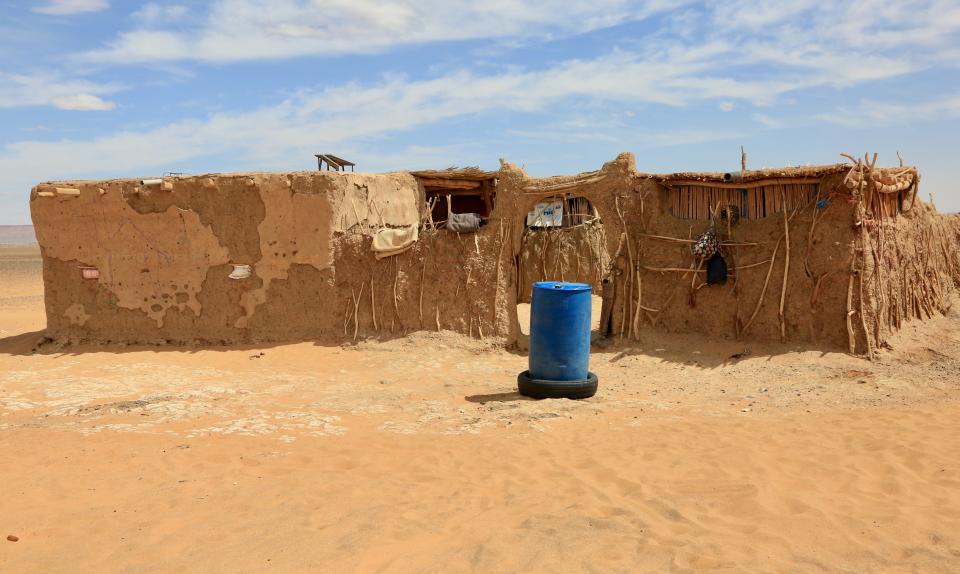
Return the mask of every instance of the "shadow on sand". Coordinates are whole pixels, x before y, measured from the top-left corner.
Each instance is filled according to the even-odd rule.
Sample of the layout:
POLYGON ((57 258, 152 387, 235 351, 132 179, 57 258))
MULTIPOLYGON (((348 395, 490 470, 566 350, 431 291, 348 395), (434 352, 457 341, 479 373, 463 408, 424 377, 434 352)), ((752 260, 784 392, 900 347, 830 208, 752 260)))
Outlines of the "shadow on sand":
POLYGON ((33 331, 0 338, 0 355, 21 356, 41 355, 48 356, 77 356, 94 353, 107 353, 120 354, 140 352, 169 353, 230 352, 250 352, 250 358, 258 358, 263 355, 263 351, 279 347, 303 343, 309 343, 319 347, 338 348, 349 348, 353 342, 332 342, 316 340, 300 340, 248 343, 233 343, 200 341, 187 343, 145 344, 103 343, 64 343, 48 338, 45 331, 33 331))
MULTIPOLYGON (((816 351, 822 356, 834 352, 799 344, 746 342, 697 334, 660 333, 644 332, 638 340, 631 341, 614 337, 600 341, 595 338, 591 351, 592 360, 616 364, 634 356, 646 356, 662 362, 709 369, 727 366, 742 360, 768 360, 776 356, 816 351)), ((383 343, 417 336, 417 333, 351 341, 327 340, 300 340, 240 343, 197 341, 185 344, 174 343, 129 345, 121 343, 62 343, 51 339, 41 330, 0 338, 0 355, 23 356, 37 355, 54 356, 76 356, 93 353, 112 353, 119 354, 139 352, 170 353, 231 352, 249 352, 251 358, 259 358, 265 350, 297 344, 308 343, 318 347, 350 349, 358 344, 383 343)), ((522 400, 526 398, 508 393, 503 395, 478 395, 466 399, 479 403, 497 401, 522 400)), ((526 358, 527 350, 523 344, 504 348, 505 352, 526 358)), ((451 336, 448 348, 458 347, 455 339, 464 336, 450 332, 443 332, 435 335, 441 339, 451 336)), ((421 342, 415 339, 411 343, 418 346, 421 342)))
POLYGON ((508 392, 488 394, 478 395, 472 395, 464 397, 466 401, 474 403, 485 404, 489 402, 505 402, 528 401, 533 401, 538 400, 523 395, 515 391, 513 392, 508 392))

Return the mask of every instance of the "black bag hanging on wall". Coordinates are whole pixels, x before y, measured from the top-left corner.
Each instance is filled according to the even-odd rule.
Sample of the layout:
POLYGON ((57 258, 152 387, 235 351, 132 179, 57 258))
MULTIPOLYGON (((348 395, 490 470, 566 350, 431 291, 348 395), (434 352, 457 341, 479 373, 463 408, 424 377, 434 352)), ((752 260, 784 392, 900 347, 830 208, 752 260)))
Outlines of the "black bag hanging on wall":
POLYGON ((726 283, 727 279, 727 265, 725 261, 718 250, 713 255, 707 262, 707 284, 712 285, 717 284, 721 285, 726 283))

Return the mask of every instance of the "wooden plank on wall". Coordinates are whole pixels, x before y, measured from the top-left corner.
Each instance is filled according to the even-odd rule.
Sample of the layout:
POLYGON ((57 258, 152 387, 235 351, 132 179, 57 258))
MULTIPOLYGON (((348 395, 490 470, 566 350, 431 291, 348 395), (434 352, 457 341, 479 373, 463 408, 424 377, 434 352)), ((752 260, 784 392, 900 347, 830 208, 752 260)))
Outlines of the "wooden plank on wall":
POLYGON ((425 188, 448 189, 459 189, 480 190, 482 182, 470 180, 456 180, 434 179, 422 179, 421 181, 425 188))
MULTIPOLYGON (((670 198, 670 211, 675 217, 683 219, 709 220, 715 209, 732 206, 740 216, 749 219, 759 219, 802 208, 815 199, 818 184, 804 181, 799 183, 789 183, 783 182, 761 186, 738 188, 695 185, 674 185, 669 188, 670 198)), ((897 213, 897 198, 894 193, 883 197, 874 210, 880 215, 897 213)))
POLYGON ((493 211, 493 205, 490 192, 490 185, 489 180, 485 180, 481 186, 481 191, 486 208, 488 217, 493 211))

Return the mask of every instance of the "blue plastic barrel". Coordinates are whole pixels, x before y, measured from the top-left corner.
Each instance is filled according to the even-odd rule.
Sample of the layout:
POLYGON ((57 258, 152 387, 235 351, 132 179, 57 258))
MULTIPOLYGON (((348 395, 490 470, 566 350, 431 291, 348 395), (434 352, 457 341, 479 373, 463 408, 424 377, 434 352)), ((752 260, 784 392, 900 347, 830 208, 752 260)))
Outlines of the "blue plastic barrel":
POLYGON ((531 378, 550 381, 578 381, 587 379, 590 347, 591 315, 591 286, 587 284, 548 281, 533 283, 531 314, 529 355, 529 374, 531 378))

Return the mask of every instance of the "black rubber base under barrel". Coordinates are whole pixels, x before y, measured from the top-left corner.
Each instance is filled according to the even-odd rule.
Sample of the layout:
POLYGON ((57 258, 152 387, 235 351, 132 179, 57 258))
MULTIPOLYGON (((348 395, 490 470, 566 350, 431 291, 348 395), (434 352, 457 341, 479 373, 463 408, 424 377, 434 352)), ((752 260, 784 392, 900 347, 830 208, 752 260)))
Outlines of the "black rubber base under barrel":
POLYGON ((518 375, 518 384, 519 392, 526 396, 539 399, 552 398, 582 399, 591 397, 596 393, 598 386, 598 377, 593 373, 589 371, 587 379, 578 381, 553 381, 533 379, 529 375, 529 371, 524 371, 518 375))

